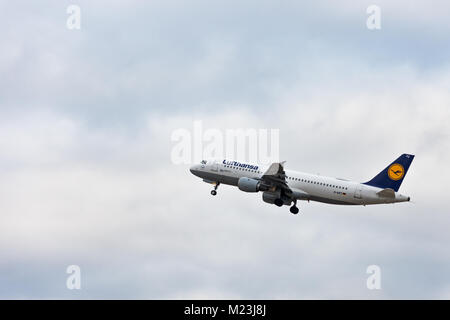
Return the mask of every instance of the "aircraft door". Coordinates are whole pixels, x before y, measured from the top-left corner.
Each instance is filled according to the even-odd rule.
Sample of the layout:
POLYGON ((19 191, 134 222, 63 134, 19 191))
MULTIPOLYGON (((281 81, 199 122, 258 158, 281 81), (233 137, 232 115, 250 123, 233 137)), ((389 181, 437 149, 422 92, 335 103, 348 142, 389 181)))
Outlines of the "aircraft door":
POLYGON ((216 172, 218 172, 218 165, 217 161, 214 161, 213 165, 212 163, 211 171, 216 172))

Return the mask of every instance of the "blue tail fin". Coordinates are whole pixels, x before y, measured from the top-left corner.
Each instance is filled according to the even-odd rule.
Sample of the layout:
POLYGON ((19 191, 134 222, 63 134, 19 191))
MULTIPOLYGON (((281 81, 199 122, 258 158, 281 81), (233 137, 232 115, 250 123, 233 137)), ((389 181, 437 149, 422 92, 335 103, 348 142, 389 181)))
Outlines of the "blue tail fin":
POLYGON ((390 188, 397 192, 414 158, 414 155, 407 154, 403 154, 397 159, 388 166, 370 181, 364 183, 364 184, 381 188, 390 188))

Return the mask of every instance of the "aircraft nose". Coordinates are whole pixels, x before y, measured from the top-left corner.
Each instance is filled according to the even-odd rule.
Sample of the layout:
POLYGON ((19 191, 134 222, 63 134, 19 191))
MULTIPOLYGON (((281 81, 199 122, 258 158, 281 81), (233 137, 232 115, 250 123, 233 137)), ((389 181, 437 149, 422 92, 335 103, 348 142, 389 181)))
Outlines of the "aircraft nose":
POLYGON ((195 175, 198 170, 197 165, 194 165, 190 167, 190 172, 195 175))

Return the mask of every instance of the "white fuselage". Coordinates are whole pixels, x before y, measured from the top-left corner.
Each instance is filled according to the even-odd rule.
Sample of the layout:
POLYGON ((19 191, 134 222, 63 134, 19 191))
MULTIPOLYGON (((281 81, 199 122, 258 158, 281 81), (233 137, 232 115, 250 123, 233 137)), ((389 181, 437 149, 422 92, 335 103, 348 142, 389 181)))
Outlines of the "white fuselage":
MULTIPOLYGON (((383 189, 352 181, 336 178, 294 171, 290 170, 285 170, 286 182, 291 189, 301 195, 297 199, 305 200, 317 201, 326 203, 348 205, 363 205, 402 202, 409 201, 410 198, 395 191, 395 196, 383 196, 378 194, 383 189)), ((213 160, 203 164, 195 165, 191 167, 191 172, 195 175, 202 178, 207 182, 214 183, 222 183, 237 186, 239 178, 244 177, 256 179, 261 179, 267 167, 261 166, 254 166, 251 168, 241 167, 234 165, 229 165, 234 161, 217 160, 213 160)))

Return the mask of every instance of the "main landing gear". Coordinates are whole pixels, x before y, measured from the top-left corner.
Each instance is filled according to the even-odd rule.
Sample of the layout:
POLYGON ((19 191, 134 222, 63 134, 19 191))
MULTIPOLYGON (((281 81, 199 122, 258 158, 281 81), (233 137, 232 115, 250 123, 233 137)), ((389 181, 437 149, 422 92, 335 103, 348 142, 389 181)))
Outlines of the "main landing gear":
POLYGON ((211 195, 215 196, 216 194, 217 196, 217 191, 216 191, 218 187, 220 184, 218 181, 215 185, 213 190, 211 190, 211 195))
POLYGON ((296 205, 296 200, 292 206, 291 205, 290 212, 293 214, 298 214, 299 212, 299 210, 297 206, 296 205))
POLYGON ((275 199, 274 204, 279 207, 282 207, 284 203, 280 198, 276 198, 278 199, 275 199))
MULTIPOLYGON (((296 204, 297 201, 295 200, 293 205, 290 208, 290 212, 293 214, 298 214, 299 212, 299 210, 296 204)), ((280 198, 278 198, 274 200, 274 204, 279 207, 282 207, 284 203, 280 198)))

